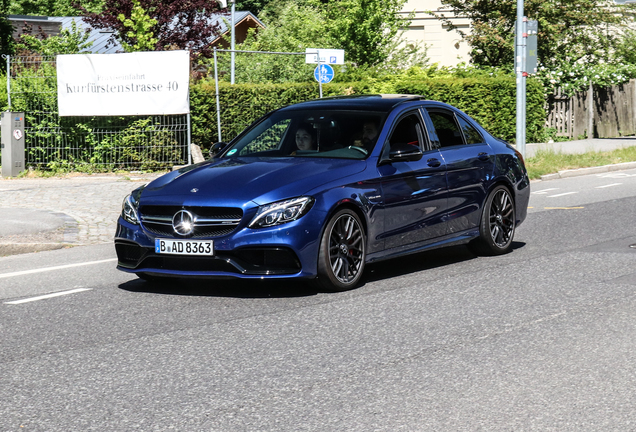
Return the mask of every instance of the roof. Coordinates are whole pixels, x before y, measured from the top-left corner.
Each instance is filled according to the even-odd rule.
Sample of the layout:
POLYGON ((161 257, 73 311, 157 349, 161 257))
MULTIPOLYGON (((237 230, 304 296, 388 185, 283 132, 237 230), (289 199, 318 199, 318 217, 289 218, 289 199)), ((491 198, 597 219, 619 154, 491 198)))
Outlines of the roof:
MULTIPOLYGON (((243 21, 247 19, 252 19, 257 23, 263 28, 265 28, 265 24, 256 17, 255 15, 248 11, 235 11, 235 27, 239 25, 243 21)), ((223 34, 227 32, 231 23, 231 14, 215 14, 214 16, 216 17, 215 22, 220 23, 220 33, 223 34)))
POLYGON ((418 95, 405 95, 379 94, 377 95, 343 96, 319 99, 295 104, 282 109, 284 110, 311 109, 340 109, 370 111, 388 111, 398 105, 406 102, 415 101, 426 100, 425 97, 418 95))
MULTIPOLYGON (((83 17, 58 17, 36 16, 10 15, 9 20, 15 22, 27 21, 34 25, 52 23, 59 23, 62 29, 71 29, 74 20, 78 28, 83 29, 90 29, 89 40, 94 43, 91 47, 82 51, 88 53, 114 53, 125 52, 119 41, 110 41, 111 36, 114 34, 114 30, 104 29, 94 29, 89 24, 84 21, 83 17)), ((210 17, 210 25, 219 24, 221 34, 227 32, 231 18, 229 13, 227 14, 212 14, 210 17)), ((235 11, 235 26, 237 26, 243 21, 247 19, 253 20, 263 27, 265 26, 257 17, 250 12, 246 11, 235 11)))

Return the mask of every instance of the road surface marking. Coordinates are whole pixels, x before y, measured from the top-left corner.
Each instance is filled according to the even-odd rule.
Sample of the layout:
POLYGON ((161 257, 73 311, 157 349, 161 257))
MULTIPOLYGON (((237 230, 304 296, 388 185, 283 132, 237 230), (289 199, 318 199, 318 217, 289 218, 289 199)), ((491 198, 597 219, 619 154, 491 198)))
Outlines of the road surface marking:
POLYGON ((599 175, 599 177, 604 178, 621 178, 632 177, 636 176, 636 174, 620 173, 611 173, 607 174, 599 175))
POLYGON ((532 194, 545 194, 549 191, 557 190, 559 188, 548 188, 543 190, 532 192, 532 194))
POLYGON ((552 210, 556 209, 565 210, 579 209, 583 209, 585 207, 544 207, 545 210, 552 210))
POLYGON ((58 270, 77 267, 104 263, 117 261, 116 258, 109 259, 96 261, 78 263, 58 266, 48 267, 37 269, 7 273, 0 274, 0 279, 13 277, 25 275, 38 273, 58 270))
POLYGON ((70 294, 91 290, 91 288, 79 288, 75 289, 48 294, 35 297, 28 298, 20 300, 5 302, 5 304, 14 305, 42 300, 70 294))
POLYGON ((612 183, 614 184, 603 185, 605 186, 600 186, 596 187, 597 189, 611 187, 615 186, 622 185, 622 183, 612 183))
POLYGON ((555 197, 559 197, 573 194, 579 193, 577 192, 568 192, 564 193, 550 196, 547 196, 551 198, 555 197))

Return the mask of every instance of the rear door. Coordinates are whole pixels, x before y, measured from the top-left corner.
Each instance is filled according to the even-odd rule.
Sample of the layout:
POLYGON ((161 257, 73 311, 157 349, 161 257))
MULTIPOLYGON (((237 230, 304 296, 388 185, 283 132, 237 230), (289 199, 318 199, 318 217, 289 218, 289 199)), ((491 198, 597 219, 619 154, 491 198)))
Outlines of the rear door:
POLYGON ((446 167, 446 175, 448 186, 448 210, 447 217, 449 233, 455 233, 478 227, 480 221, 481 209, 486 197, 488 183, 494 173, 494 152, 470 120, 458 112, 449 108, 440 106, 429 106, 424 109, 424 116, 429 129, 429 136, 433 145, 438 148, 446 167))

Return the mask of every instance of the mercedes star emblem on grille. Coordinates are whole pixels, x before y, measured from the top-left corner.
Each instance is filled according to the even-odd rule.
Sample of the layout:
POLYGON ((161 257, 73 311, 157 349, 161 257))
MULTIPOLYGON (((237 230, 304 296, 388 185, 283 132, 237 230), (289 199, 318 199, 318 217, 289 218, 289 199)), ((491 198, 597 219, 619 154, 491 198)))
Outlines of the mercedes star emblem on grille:
POLYGON ((174 230, 177 234, 184 235, 188 235, 192 233, 194 229, 194 217, 189 211, 185 210, 179 210, 174 216, 172 220, 172 225, 174 230))

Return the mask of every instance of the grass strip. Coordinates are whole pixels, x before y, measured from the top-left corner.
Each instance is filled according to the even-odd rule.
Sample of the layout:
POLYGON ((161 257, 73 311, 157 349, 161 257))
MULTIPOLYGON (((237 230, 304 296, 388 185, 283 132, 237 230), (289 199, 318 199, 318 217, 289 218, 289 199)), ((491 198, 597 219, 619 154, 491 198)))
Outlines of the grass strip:
POLYGON ((590 152, 579 154, 569 154, 553 151, 555 150, 540 150, 532 157, 525 159, 528 174, 531 179, 537 179, 546 174, 556 173, 561 170, 574 169, 599 166, 636 161, 636 146, 631 146, 611 151, 597 152, 590 152))

